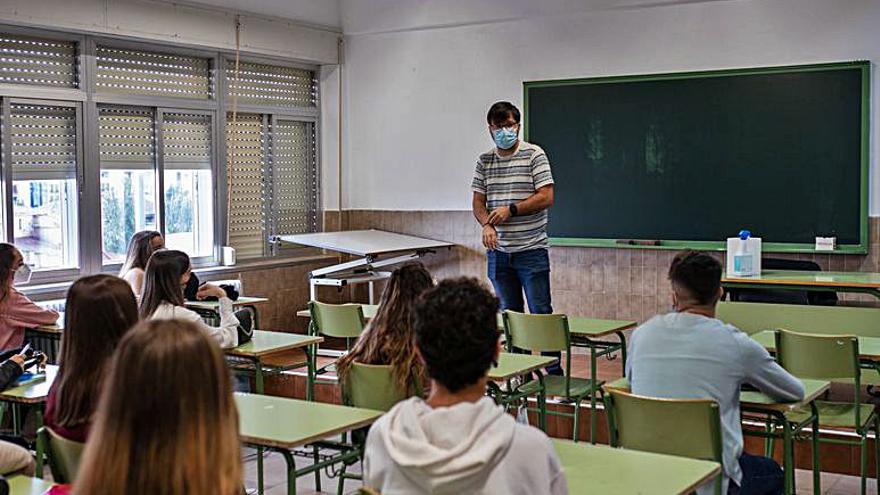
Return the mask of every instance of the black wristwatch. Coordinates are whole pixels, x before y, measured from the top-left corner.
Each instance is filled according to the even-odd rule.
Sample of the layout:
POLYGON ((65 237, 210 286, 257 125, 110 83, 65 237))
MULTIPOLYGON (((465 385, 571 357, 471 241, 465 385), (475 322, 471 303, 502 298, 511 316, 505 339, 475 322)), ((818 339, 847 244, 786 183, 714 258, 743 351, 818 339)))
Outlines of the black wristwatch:
POLYGON ((509 209, 511 214, 511 216, 517 216, 518 212, 518 209, 515 203, 513 203, 509 205, 509 209))

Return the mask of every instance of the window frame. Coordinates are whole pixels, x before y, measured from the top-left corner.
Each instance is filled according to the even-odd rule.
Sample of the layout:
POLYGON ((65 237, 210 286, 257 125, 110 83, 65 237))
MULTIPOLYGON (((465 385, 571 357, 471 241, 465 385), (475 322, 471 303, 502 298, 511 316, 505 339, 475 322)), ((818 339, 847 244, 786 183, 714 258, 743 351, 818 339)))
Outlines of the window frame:
MULTIPOLYGON (((235 56, 235 51, 219 49, 201 49, 101 35, 81 34, 0 24, 0 33, 74 42, 76 47, 77 88, 59 88, 20 84, 0 83, 0 110, 4 122, 9 122, 11 104, 17 102, 76 107, 77 165, 76 169, 78 268, 35 271, 32 284, 64 282, 89 273, 118 272, 121 263, 103 264, 103 249, 100 182, 101 166, 99 147, 98 110, 101 105, 114 105, 151 108, 155 113, 155 172, 157 201, 157 228, 165 234, 164 147, 162 141, 162 127, 166 113, 208 115, 211 123, 211 167, 213 194, 213 255, 192 258, 194 267, 220 266, 221 247, 228 245, 227 230, 228 221, 226 115, 233 110, 226 72, 235 56), (208 61, 211 91, 208 99, 112 93, 98 90, 96 53, 98 45, 124 49, 149 51, 204 58, 208 61)), ((269 105, 236 105, 238 113, 259 113, 267 126, 276 119, 308 122, 314 124, 315 142, 313 150, 316 179, 316 232, 323 229, 321 138, 321 96, 319 87, 319 66, 279 58, 241 54, 239 61, 302 69, 312 72, 315 86, 315 107, 286 108, 269 105)), ((5 196, 0 203, 2 232, 11 243, 14 239, 13 232, 11 145, 10 132, 1 135, 3 151, 0 161, 0 186, 5 196)), ((263 200, 267 213, 265 221, 266 236, 261 257, 248 258, 247 262, 257 262, 296 257, 303 248, 280 249, 274 239, 271 190, 263 200)), ((267 164, 263 174, 271 174, 271 167, 267 164)))

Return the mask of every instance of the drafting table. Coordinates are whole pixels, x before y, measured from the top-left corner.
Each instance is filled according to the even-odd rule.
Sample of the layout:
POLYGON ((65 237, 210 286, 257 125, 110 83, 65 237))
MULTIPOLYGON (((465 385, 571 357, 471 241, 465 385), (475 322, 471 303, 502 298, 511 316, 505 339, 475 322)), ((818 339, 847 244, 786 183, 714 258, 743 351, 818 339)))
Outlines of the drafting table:
POLYGON ((374 282, 390 278, 390 272, 379 269, 415 259, 441 248, 451 249, 454 244, 446 242, 378 230, 358 230, 356 231, 328 232, 309 234, 287 235, 276 237, 280 241, 324 249, 359 257, 358 259, 314 270, 309 273, 311 300, 317 300, 316 293, 317 286, 334 286, 340 288, 348 285, 369 284, 369 301, 374 304, 374 282))

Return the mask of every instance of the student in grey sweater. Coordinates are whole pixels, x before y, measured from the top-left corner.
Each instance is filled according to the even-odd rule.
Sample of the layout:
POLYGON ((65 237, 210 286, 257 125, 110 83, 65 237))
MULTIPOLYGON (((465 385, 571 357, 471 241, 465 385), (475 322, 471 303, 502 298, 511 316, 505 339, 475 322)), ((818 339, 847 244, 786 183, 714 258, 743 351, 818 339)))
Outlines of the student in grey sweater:
MULTIPOLYGON (((630 341, 626 373, 634 394, 653 397, 686 399, 709 398, 719 403, 723 439, 724 493, 747 495, 781 494, 783 486, 782 470, 774 460, 744 453, 740 414, 739 394, 742 384, 749 384, 775 399, 794 401, 804 397, 803 384, 777 364, 767 351, 742 331, 715 318, 716 305, 722 294, 720 282, 722 272, 720 263, 708 254, 685 250, 674 258, 669 271, 673 295, 674 312, 656 316, 635 330, 630 341)), ((710 485, 702 488, 699 494, 712 493, 710 485)))

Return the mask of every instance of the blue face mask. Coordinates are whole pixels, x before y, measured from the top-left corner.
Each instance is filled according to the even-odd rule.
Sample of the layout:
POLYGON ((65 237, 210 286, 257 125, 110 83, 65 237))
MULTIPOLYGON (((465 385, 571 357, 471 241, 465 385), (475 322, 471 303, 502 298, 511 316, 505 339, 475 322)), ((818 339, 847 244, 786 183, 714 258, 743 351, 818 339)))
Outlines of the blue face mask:
POLYGON ((493 131, 493 138, 497 147, 504 150, 509 149, 516 144, 518 137, 517 131, 512 128, 504 128, 493 131))

